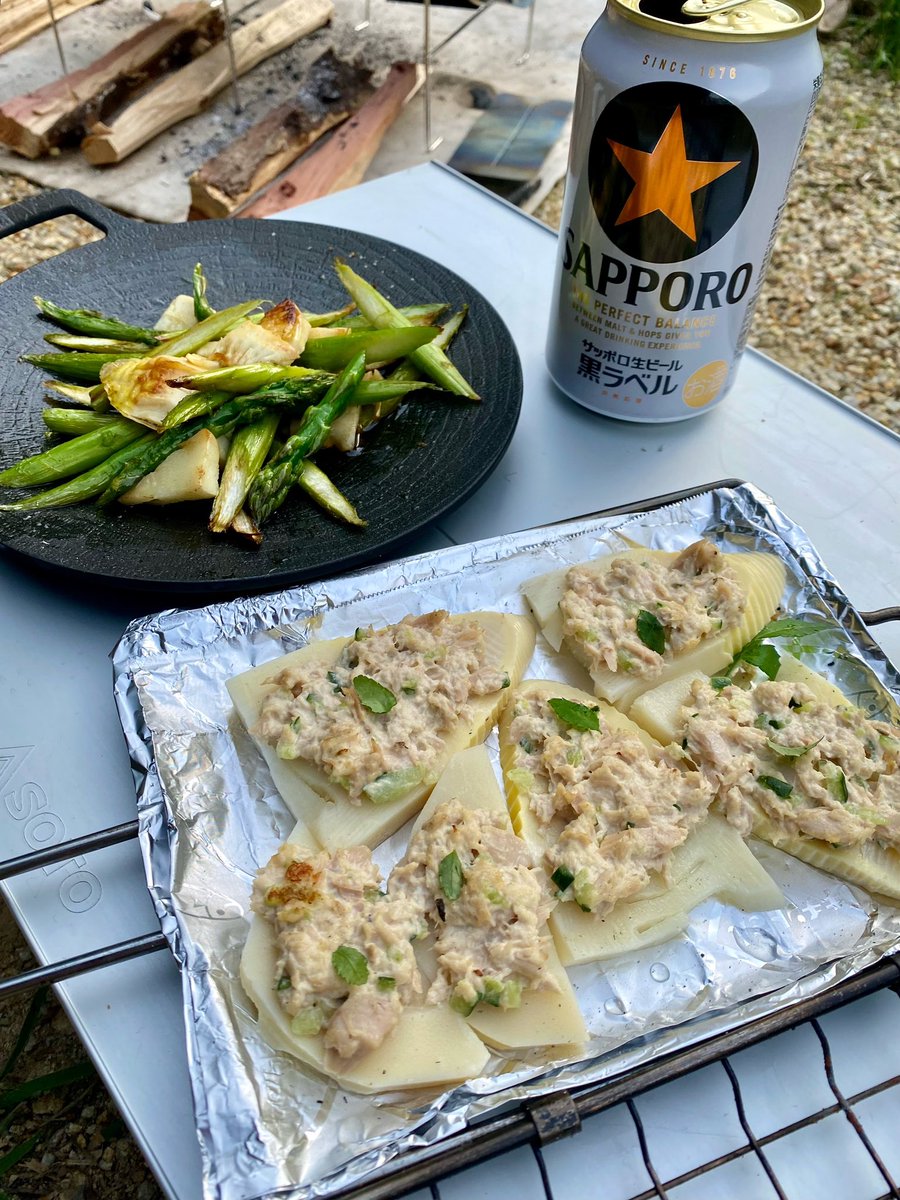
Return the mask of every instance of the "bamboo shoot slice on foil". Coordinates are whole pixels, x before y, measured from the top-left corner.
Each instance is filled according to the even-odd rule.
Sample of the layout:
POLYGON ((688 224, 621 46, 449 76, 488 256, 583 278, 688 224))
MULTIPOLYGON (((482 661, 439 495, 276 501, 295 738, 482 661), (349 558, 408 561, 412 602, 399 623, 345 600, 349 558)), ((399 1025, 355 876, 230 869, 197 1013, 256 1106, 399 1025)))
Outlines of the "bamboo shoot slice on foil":
MULTIPOLYGON (((267 696, 272 692, 274 680, 284 672, 316 665, 333 669, 346 649, 354 644, 354 637, 317 642, 273 662, 266 663, 230 680, 227 685, 236 709, 264 757, 280 794, 296 818, 305 822, 318 842, 328 850, 362 844, 374 847, 419 811, 446 763, 455 752, 485 740, 509 694, 521 678, 533 651, 535 633, 531 622, 525 617, 489 612, 450 616, 452 625, 473 622, 483 631, 485 665, 501 673, 503 686, 487 694, 472 696, 460 715, 440 734, 438 749, 426 763, 385 772, 372 779, 358 803, 352 803, 348 790, 312 761, 284 757, 256 731, 267 696)), ((414 691, 408 696, 400 689, 386 701, 402 711, 405 701, 416 698, 414 691)), ((375 706, 380 694, 376 690, 373 698, 367 696, 362 703, 375 706)))
MULTIPOLYGON (((719 817, 703 813, 704 799, 698 793, 696 820, 684 840, 669 852, 665 874, 650 868, 648 883, 603 911, 603 895, 587 895, 588 884, 560 863, 551 875, 564 898, 549 919, 563 965, 571 966, 659 944, 674 937, 688 925, 690 911, 711 896, 749 912, 783 907, 784 899, 780 891, 737 834, 719 817)), ((500 747, 510 813, 515 829, 542 856, 552 855, 574 814, 557 813, 548 820, 539 819, 552 807, 549 772, 538 764, 550 739, 519 737, 522 717, 533 711, 550 729, 566 730, 567 754, 575 767, 583 764, 582 733, 591 732, 592 719, 586 716, 581 731, 560 719, 550 701, 574 707, 560 711, 595 715, 597 732, 629 735, 648 751, 648 760, 663 748, 627 717, 609 705, 574 687, 546 680, 525 681, 506 707, 500 725, 500 747)), ((640 761, 640 751, 632 745, 631 753, 640 761)))
MULTIPOLYGON (((555 982, 558 990, 537 990, 523 987, 519 1006, 504 1008, 485 1001, 478 1002, 466 1018, 470 1027, 489 1045, 502 1049, 524 1048, 549 1045, 574 1047, 586 1041, 588 1036, 584 1021, 567 975, 551 939, 545 969, 555 982)), ((504 797, 484 745, 457 752, 452 758, 416 820, 410 835, 410 842, 446 802, 457 800, 468 810, 502 814, 508 823, 509 833, 513 832, 504 797)), ((432 940, 416 948, 422 974, 430 981, 438 975, 439 967, 432 940)))
MULTIPOLYGON (((766 701, 768 727, 741 732, 737 718, 732 736, 762 743, 745 761, 755 781, 755 793, 744 795, 738 810, 735 800, 728 797, 729 781, 707 761, 699 745, 693 745, 691 714, 696 712, 694 685, 707 689, 707 677, 695 671, 644 694, 631 710, 635 720, 659 737, 685 743, 686 751, 719 787, 718 806, 755 836, 817 868, 878 894, 900 901, 900 855, 895 832, 900 826, 900 727, 872 725, 835 685, 788 653, 782 652, 774 683, 799 685, 813 695, 807 707, 814 719, 814 705, 849 713, 842 732, 817 724, 806 742, 792 735, 787 713, 779 715, 772 703, 766 701), (872 826, 867 840, 838 845, 795 828, 804 802, 835 813, 840 820, 844 813, 872 826), (866 781, 854 773, 846 775, 839 739, 862 738, 871 734, 871 748, 866 751, 866 770, 878 761, 886 769, 868 778, 887 777, 894 809, 869 807, 866 781), (788 801, 793 810, 786 825, 765 810, 779 799, 788 801), (875 836, 879 823, 890 840, 875 836)), ((715 699, 727 705, 734 685, 718 690, 715 699)), ((748 695, 755 694, 770 681, 761 679, 747 685, 748 695)), ((734 755, 745 748, 735 742, 734 755)), ((834 836, 841 836, 840 827, 834 826, 834 836)))
MULTIPOLYGON (((326 1074, 351 1091, 365 1093, 450 1085, 482 1074, 490 1054, 461 1017, 446 1006, 410 1006, 403 1009, 396 1026, 376 1049, 343 1060, 335 1051, 326 1048, 323 1035, 303 1036, 293 1031, 290 1018, 278 1000, 277 979, 278 952, 273 924, 254 914, 241 960, 240 977, 245 991, 257 1010, 258 1031, 273 1049, 286 1052, 309 1067, 326 1074)), ((314 855, 318 850, 301 821, 287 840, 314 855)))
MULTIPOLYGON (((674 652, 668 642, 678 626, 682 600, 656 602, 659 580, 651 579, 636 586, 647 589, 644 600, 618 599, 615 588, 606 598, 603 625, 612 611, 618 637, 627 636, 640 653, 637 657, 612 649, 605 662, 590 646, 597 640, 592 623, 601 621, 601 611, 588 599, 576 602, 586 615, 585 627, 567 635, 562 608, 574 594, 568 586, 576 571, 589 591, 592 581, 605 588, 615 571, 636 572, 645 567, 656 575, 661 567, 670 571, 697 546, 713 550, 709 542, 701 542, 685 551, 673 552, 636 548, 536 577, 522 588, 547 641, 558 652, 564 645, 590 673, 596 695, 626 712, 641 693, 691 669, 711 674, 727 665, 735 653, 766 624, 780 600, 785 581, 785 568, 776 556, 760 552, 712 553, 695 576, 709 580, 727 571, 744 600, 743 609, 733 622, 717 629, 716 612, 706 613, 708 629, 674 652), (615 669, 606 664, 611 655, 615 657, 615 669)), ((570 630, 579 623, 570 613, 570 630)))

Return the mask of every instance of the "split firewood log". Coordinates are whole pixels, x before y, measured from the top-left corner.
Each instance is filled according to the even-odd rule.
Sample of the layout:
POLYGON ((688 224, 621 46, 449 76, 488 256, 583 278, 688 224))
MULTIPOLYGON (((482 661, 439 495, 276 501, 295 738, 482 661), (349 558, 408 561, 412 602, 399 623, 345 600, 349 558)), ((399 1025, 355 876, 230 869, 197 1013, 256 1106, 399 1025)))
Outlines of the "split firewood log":
POLYGON ((258 191, 273 180, 327 131, 349 117, 371 93, 371 72, 359 62, 349 63, 338 58, 329 49, 312 64, 295 98, 273 110, 190 176, 191 218, 219 218, 231 216, 258 191))
POLYGON ((355 115, 334 131, 328 141, 307 154, 278 182, 262 193, 253 203, 238 214, 242 217, 261 217, 352 186, 360 182, 388 130, 420 83, 420 69, 415 64, 407 62, 393 64, 385 82, 355 115))
MULTIPOLYGON (((155 136, 184 119, 201 111, 231 80, 231 67, 228 47, 222 43, 147 90, 108 126, 100 125, 82 143, 82 152, 95 166, 120 162, 155 136)), ((333 0, 286 0, 281 5, 234 31, 233 44, 235 67, 238 75, 243 75, 264 60, 329 22, 333 13, 333 0)))
POLYGON ((28 94, 14 97, 0 105, 0 142, 25 157, 35 159, 47 154, 51 149, 83 136, 90 124, 109 117, 128 98, 155 76, 204 52, 223 36, 224 26, 220 10, 214 9, 204 0, 190 0, 174 8, 159 20, 143 29, 88 66, 56 80, 28 94))

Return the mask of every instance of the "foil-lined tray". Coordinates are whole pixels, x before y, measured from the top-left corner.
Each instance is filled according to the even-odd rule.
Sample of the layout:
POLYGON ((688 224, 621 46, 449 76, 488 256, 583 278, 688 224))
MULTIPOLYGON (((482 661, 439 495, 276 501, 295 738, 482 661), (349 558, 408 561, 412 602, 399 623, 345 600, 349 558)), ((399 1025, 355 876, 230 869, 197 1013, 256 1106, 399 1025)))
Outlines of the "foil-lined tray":
MULTIPOLYGON (((131 624, 113 654, 116 699, 134 770, 146 878, 161 924, 182 971, 189 1065, 203 1162, 204 1196, 218 1200, 249 1200, 276 1192, 293 1198, 331 1196, 384 1175, 501 1106, 604 1080, 814 995, 896 949, 900 935, 900 911, 759 842, 750 844, 790 901, 786 910, 747 914, 713 900, 695 909, 685 933, 665 945, 569 970, 592 1039, 575 1060, 556 1060, 544 1050, 494 1055, 484 1076, 447 1091, 357 1096, 268 1047, 256 1030, 254 1011, 239 983, 239 960, 248 925, 250 891, 256 868, 267 861, 294 823, 252 741, 233 712, 225 685, 231 676, 323 637, 339 636, 363 624, 383 625, 431 609, 527 611, 519 587, 535 574, 625 548, 624 536, 657 549, 679 549, 705 535, 725 549, 767 549, 785 561, 788 579, 782 607, 792 614, 835 620, 835 633, 800 649, 805 661, 831 678, 870 715, 897 721, 900 679, 801 529, 753 485, 711 486, 666 507, 636 506, 633 512, 585 518, 436 552, 317 584, 192 610, 162 612, 131 624)), ((540 640, 526 677, 550 677, 589 688, 581 667, 540 640)), ((385 875, 405 850, 408 828, 381 844, 374 856, 385 875)))

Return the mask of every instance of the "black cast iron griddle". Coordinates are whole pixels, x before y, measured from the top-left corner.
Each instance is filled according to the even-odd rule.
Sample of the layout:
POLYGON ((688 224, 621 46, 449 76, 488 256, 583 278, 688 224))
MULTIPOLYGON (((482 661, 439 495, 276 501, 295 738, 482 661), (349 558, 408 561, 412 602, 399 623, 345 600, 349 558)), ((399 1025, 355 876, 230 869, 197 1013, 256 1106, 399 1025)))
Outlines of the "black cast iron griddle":
MULTIPOLYGON (((207 594, 262 589, 330 575, 380 558, 470 495, 496 466, 512 438, 521 403, 523 373, 509 332, 494 308, 459 276, 418 253, 367 235, 320 225, 251 219, 154 226, 123 218, 73 190, 40 194, 0 211, 0 238, 59 215, 75 213, 107 233, 105 238, 33 267, 0 287, 0 469, 44 448, 42 371, 18 360, 21 354, 48 351, 42 335, 55 327, 38 316, 32 297, 37 293, 66 307, 91 307, 142 325, 151 325, 175 293, 189 291, 192 267, 199 260, 205 265, 213 306, 225 307, 256 295, 276 302, 288 296, 309 311, 330 311, 348 301, 331 264, 340 255, 398 305, 441 299, 455 310, 467 303, 470 312, 452 347, 452 359, 483 398, 477 405, 431 395, 406 405, 367 437, 362 451, 352 456, 323 451, 318 460, 369 522, 362 531, 341 525, 297 493, 267 522, 260 548, 207 532, 209 503, 97 510, 92 504, 26 513, 0 512, 0 544, 54 570, 134 588, 207 594)), ((25 494, 0 488, 3 500, 25 494)))

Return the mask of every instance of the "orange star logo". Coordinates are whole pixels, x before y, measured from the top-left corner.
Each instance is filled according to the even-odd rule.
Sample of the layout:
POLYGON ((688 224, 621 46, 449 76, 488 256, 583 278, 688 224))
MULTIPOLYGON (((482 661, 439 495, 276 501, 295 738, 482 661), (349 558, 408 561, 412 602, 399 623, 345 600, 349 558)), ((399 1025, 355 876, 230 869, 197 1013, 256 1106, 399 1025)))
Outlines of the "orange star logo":
POLYGON ((648 153, 607 139, 614 154, 633 180, 635 185, 616 221, 617 226, 657 211, 667 218, 692 241, 697 241, 692 199, 694 193, 738 166, 741 161, 717 163, 687 159, 680 104, 675 109, 652 152, 648 153))

